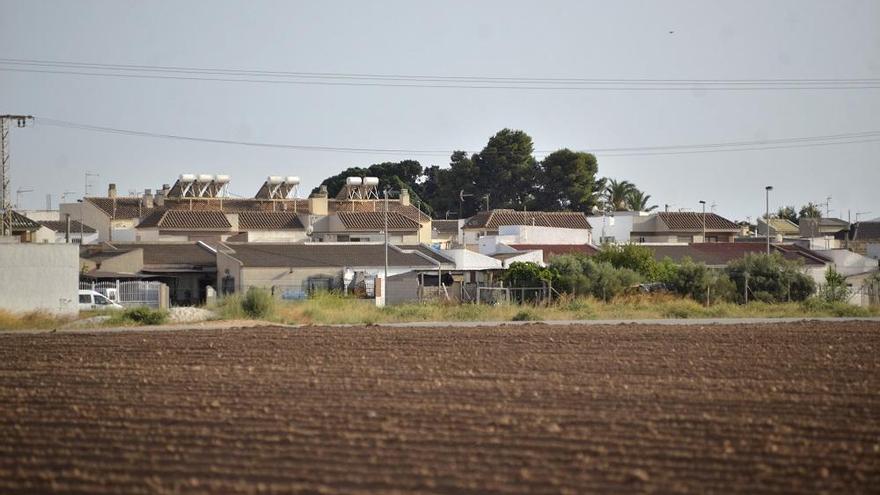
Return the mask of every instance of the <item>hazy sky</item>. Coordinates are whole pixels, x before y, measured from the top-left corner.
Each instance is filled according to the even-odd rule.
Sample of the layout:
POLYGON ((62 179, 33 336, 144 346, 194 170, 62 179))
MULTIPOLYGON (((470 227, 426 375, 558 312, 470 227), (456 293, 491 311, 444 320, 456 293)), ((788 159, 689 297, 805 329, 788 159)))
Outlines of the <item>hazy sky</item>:
MULTIPOLYGON (((531 1, 236 2, 0 1, 0 58, 280 71, 549 78, 742 79, 835 79, 880 78, 880 5, 879 1, 665 1, 641 2, 531 1)), ((206 81, 128 79, 0 71, 0 113, 22 113, 100 126, 201 137, 305 145, 478 151, 493 133, 506 126, 529 132, 538 150, 680 145, 821 136, 880 130, 880 89, 723 91, 605 91, 319 86, 206 81)), ((92 190, 103 194, 109 181, 124 191, 157 187, 184 172, 230 174, 232 192, 250 197, 268 175, 301 175, 306 191, 344 168, 406 157, 388 154, 352 154, 245 147, 97 133, 39 125, 12 133, 12 191, 25 186, 35 190, 22 196, 22 208, 44 207, 47 192, 57 201, 64 190, 82 194, 85 169, 99 173, 92 190)), ((832 215, 871 211, 867 217, 880 217, 880 141, 863 143, 784 149, 653 156, 599 157, 599 174, 633 181, 661 205, 698 210, 700 198, 717 204, 717 212, 736 220, 764 212, 764 185, 774 184, 770 207, 831 199, 832 215)), ((424 165, 449 163, 446 155, 416 157, 424 165)))

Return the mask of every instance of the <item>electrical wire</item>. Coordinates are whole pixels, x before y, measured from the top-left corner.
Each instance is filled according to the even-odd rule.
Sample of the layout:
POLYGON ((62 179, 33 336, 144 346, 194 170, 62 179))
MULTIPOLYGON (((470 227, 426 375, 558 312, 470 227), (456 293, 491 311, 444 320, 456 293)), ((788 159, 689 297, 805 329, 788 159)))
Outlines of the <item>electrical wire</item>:
MULTIPOLYGON (((622 156, 647 156, 784 149, 836 145, 864 143, 880 141, 880 131, 862 131, 864 132, 844 133, 827 135, 760 140, 676 145, 600 148, 586 148, 591 153, 607 157, 622 156)), ((415 156, 450 156, 453 150, 430 149, 375 148, 269 143, 189 136, 98 126, 38 116, 34 118, 34 124, 63 128, 113 134, 207 143, 305 151, 363 154, 389 154, 415 156)), ((534 154, 543 155, 552 153, 557 150, 536 150, 534 154)))
POLYGON ((440 76, 314 72, 296 72, 138 65, 89 63, 0 58, 0 71, 12 72, 58 74, 129 79, 148 79, 326 86, 347 86, 464 89, 589 91, 717 91, 796 90, 835 90, 880 89, 880 78, 816 79, 628 79, 550 78, 471 76, 440 76))

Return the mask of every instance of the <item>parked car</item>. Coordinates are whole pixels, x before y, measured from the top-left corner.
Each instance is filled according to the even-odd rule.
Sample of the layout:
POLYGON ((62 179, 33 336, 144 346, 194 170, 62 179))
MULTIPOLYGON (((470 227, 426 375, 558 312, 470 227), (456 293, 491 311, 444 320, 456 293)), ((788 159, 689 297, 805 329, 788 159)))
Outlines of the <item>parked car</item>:
POLYGON ((123 309, 123 306, 117 303, 112 301, 105 296, 93 290, 79 290, 79 310, 115 309, 123 309))

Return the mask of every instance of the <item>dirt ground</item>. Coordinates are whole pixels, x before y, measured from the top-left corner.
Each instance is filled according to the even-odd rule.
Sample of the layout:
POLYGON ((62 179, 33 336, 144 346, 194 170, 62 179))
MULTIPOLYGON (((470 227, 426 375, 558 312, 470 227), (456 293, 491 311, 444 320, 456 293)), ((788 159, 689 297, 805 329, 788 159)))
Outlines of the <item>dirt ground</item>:
POLYGON ((569 327, 539 325, 491 328, 263 328, 153 332, 22 334, 0 334, 0 493, 403 493, 562 493, 607 492, 758 493, 877 492, 880 482, 880 324, 873 322, 683 327, 640 325, 569 327))

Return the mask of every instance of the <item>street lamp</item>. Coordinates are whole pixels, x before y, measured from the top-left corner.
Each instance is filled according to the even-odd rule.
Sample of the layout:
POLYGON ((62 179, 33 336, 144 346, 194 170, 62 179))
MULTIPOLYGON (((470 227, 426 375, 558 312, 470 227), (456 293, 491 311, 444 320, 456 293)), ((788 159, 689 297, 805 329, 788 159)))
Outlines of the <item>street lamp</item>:
POLYGON ((765 207, 765 215, 766 237, 766 253, 769 257, 770 253, 770 225, 769 202, 769 193, 774 187, 769 185, 765 187, 766 200, 765 207))
POLYGON ((705 213, 706 201, 702 200, 698 201, 702 206, 702 242, 705 243, 706 241, 706 220, 705 213))

